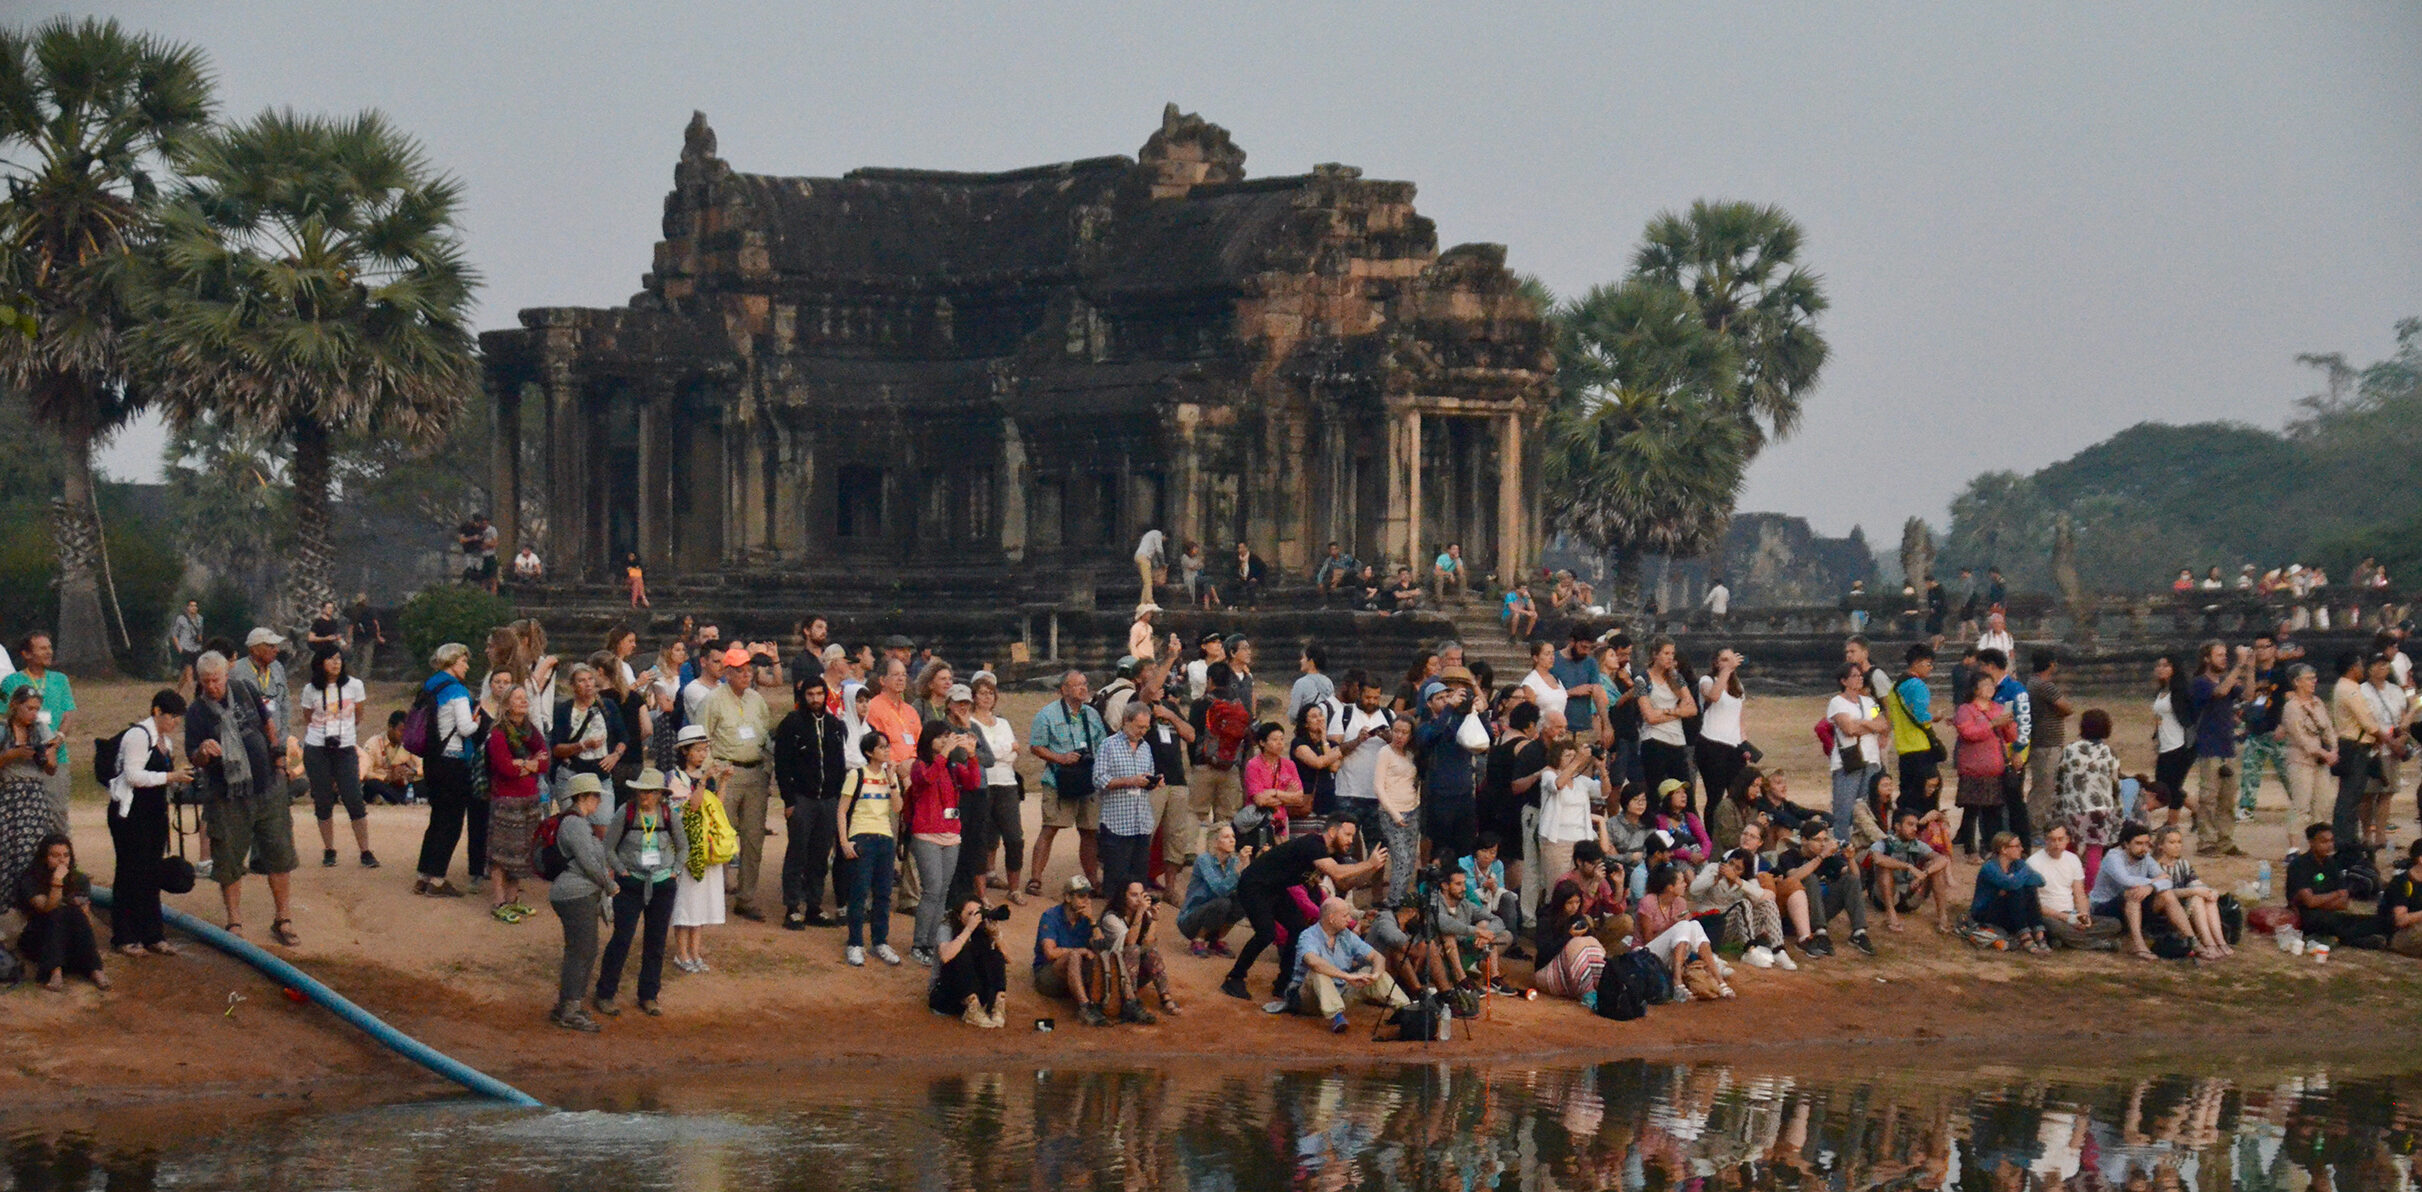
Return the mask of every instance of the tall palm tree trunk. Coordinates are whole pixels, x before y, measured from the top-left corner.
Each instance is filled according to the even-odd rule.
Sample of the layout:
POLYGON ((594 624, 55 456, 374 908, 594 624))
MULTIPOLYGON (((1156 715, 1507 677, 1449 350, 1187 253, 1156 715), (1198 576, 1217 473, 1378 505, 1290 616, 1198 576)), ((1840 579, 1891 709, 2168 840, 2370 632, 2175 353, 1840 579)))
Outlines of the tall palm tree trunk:
POLYGON ((329 505, 332 469, 332 437, 327 425, 314 417, 295 418, 289 429, 294 449, 294 494, 297 535, 294 553, 287 570, 287 626, 307 625, 317 614, 320 604, 334 597, 329 505))
POLYGON ((59 427, 63 450, 61 495, 52 505, 54 539, 59 561, 59 611, 54 666, 74 676, 115 674, 114 653, 104 618, 98 570, 102 542, 95 510, 95 487, 92 466, 93 432, 80 422, 59 427))

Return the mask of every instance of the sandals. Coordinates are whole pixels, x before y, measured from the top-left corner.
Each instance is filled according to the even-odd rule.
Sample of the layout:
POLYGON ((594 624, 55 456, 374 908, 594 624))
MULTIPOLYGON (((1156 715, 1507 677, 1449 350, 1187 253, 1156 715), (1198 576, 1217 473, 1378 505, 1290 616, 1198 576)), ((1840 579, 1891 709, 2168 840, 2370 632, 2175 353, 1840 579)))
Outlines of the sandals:
POLYGON ((1026 882, 1024 893, 1029 896, 1040 898, 1043 894, 1042 883, 1039 877, 1032 877, 1026 882))
POLYGON ((509 904, 501 904, 492 907, 491 916, 498 921, 510 925, 517 925, 525 917, 509 904))
POLYGON ((118 946, 115 950, 125 956, 132 958, 140 957, 146 954, 146 950, 143 945, 130 943, 118 946))
POLYGON ((244 937, 244 925, 239 921, 230 921, 225 926, 224 930, 240 939, 244 937))
POLYGON ((273 939, 281 945, 290 948, 299 947, 301 943, 300 935, 294 931, 291 919, 280 918, 273 921, 271 933, 273 939))
POLYGON ((170 942, 160 941, 145 945, 145 951, 153 955, 166 956, 180 955, 182 950, 170 942))

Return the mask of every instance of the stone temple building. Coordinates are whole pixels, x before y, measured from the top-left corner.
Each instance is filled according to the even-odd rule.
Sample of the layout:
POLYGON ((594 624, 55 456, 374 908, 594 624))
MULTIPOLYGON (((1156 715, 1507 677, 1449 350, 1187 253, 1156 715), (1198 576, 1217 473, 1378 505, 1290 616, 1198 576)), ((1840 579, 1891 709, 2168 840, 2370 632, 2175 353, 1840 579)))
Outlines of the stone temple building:
POLYGON ((1227 131, 1170 107, 1140 152, 989 174, 869 167, 833 180, 735 172, 702 115, 691 120, 643 291, 616 309, 539 307, 481 338, 497 420, 495 493, 507 552, 523 535, 516 509, 544 510, 529 528, 557 577, 609 578, 634 553, 658 576, 849 577, 878 562, 890 577, 990 573, 1042 594, 1132 572, 1131 548, 1146 527, 1200 542, 1215 565, 1242 539, 1274 566, 1303 572, 1334 539, 1365 560, 1426 559, 1454 540, 1480 569, 1514 568, 1535 557, 1540 524, 1538 424, 1554 369, 1543 321, 1493 244, 1439 249, 1433 224, 1413 210, 1414 186, 1327 164, 1302 175, 1249 179, 1227 131))

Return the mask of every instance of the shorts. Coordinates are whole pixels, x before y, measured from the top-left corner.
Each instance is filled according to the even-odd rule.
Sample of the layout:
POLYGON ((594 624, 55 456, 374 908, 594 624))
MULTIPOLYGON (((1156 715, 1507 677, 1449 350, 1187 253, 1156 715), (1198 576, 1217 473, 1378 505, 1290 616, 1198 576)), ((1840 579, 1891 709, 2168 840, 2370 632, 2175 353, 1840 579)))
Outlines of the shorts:
POLYGON ((1053 999, 1072 999, 1073 995, 1067 982, 1065 971, 1057 964, 1036 965, 1032 970, 1035 990, 1042 997, 1053 999))
POLYGON ((188 670, 195 665, 200 655, 200 651, 179 651, 177 654, 179 671, 188 670))
POLYGON ((1195 813, 1190 792, 1185 786, 1167 786, 1153 792, 1157 829, 1160 836, 1162 859, 1165 866, 1182 867, 1192 861, 1201 849, 1204 829, 1200 817, 1195 813))
POLYGON ((238 799, 223 799, 204 805, 203 820, 212 851, 213 877, 222 887, 234 885, 249 874, 272 875, 291 873, 297 868, 290 800, 273 797, 238 799))
POLYGON ((2126 900, 2124 896, 2117 899, 2093 903, 2090 908, 2092 915, 2098 918, 2104 918, 2116 921, 2124 921, 2124 905, 2126 900))
POLYGON ((1062 800, 1053 787, 1042 787, 1041 808, 1042 812, 1041 825, 1046 828, 1073 828, 1083 831, 1098 831, 1100 824, 1100 799, 1098 795, 1090 795, 1082 799, 1062 800))

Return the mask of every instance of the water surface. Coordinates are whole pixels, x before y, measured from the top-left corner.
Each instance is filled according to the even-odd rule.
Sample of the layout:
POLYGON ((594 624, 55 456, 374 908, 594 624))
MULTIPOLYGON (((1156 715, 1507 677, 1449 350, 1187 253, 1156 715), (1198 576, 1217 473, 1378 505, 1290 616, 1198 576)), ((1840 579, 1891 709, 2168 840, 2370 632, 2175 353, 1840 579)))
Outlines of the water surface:
POLYGON ((8 1186, 19 1189, 680 1189, 1167 1189, 1194 1192, 1288 1188, 1377 1190, 1724 1189, 2408 1189, 2416 1184, 2422 1076, 2334 1076, 2320 1068, 2253 1075, 2098 1079, 1971 1071, 1958 1055, 1910 1052, 1910 1071, 1785 1074, 1709 1064, 1626 1063, 1524 1070, 1409 1064, 1339 1070, 1023 1071, 890 1078, 834 1068, 602 1090, 549 1090, 566 1109, 524 1113, 453 1101, 339 1111, 249 1112, 150 1109, 58 1119, 20 1111, 5 1118, 8 1186))

